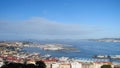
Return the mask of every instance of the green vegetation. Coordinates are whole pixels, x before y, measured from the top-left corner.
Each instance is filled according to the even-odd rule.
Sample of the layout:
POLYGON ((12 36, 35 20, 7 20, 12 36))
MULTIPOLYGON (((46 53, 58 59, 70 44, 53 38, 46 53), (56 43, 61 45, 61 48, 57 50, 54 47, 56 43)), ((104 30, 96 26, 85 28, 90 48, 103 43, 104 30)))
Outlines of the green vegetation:
POLYGON ((102 66, 100 67, 102 68, 112 68, 111 65, 104 65, 102 66))

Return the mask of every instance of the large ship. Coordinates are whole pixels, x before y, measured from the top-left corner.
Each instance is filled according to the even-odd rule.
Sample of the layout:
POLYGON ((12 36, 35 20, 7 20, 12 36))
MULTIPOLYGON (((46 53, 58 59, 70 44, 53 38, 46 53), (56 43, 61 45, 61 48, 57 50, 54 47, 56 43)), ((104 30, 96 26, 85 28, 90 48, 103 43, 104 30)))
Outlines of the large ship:
POLYGON ((120 60, 120 55, 96 55, 94 56, 93 57, 93 58, 106 59, 111 59, 120 60))
POLYGON ((108 59, 110 57, 107 55, 96 55, 92 57, 95 58, 104 59, 108 59))

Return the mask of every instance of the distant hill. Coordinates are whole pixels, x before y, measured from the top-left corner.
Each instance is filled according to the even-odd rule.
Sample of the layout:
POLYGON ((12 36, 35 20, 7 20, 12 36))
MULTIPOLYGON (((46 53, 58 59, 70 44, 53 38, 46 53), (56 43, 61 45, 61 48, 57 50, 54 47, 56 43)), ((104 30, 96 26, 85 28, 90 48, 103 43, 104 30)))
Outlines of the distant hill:
POLYGON ((88 39, 92 41, 103 42, 120 42, 120 38, 103 38, 101 39, 88 39))

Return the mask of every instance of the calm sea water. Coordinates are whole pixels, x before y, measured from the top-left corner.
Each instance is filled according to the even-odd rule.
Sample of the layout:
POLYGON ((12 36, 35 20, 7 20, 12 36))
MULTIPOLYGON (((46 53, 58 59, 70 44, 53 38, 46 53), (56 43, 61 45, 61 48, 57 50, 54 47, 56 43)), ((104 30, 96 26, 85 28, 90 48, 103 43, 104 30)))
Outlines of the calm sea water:
POLYGON ((50 41, 51 40, 47 41, 39 41, 39 43, 44 44, 48 43, 52 44, 56 43, 60 44, 64 44, 71 45, 76 48, 80 50, 80 52, 69 52, 65 51, 67 52, 61 51, 46 51, 42 50, 39 48, 34 48, 36 47, 32 48, 34 47, 30 48, 24 48, 24 50, 31 53, 32 52, 37 52, 43 55, 48 54, 52 55, 54 57, 59 57, 63 56, 73 58, 91 58, 95 55, 120 55, 120 43, 108 42, 97 42, 93 41, 81 40, 60 40, 52 41, 54 40, 50 41))

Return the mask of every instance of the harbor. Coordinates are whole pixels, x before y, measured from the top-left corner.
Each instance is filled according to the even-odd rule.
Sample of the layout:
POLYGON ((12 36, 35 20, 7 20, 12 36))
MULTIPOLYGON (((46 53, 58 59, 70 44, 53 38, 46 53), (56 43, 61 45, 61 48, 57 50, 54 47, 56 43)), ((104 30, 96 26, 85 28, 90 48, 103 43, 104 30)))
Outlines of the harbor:
MULTIPOLYGON (((25 59, 27 62, 27 64, 31 64, 29 63, 35 64, 36 61, 40 61, 41 60, 45 62, 47 66, 47 68, 49 68, 49 64, 54 66, 54 62, 55 63, 58 65, 62 65, 62 64, 66 65, 66 64, 71 66, 72 64, 73 66, 76 65, 72 62, 74 62, 78 64, 78 66, 82 66, 82 67, 86 66, 98 68, 103 65, 105 64, 109 65, 114 66, 114 64, 115 64, 119 65, 120 63, 118 59, 114 60, 113 59, 109 59, 108 57, 115 58, 119 58, 119 55, 114 55, 110 56, 106 55, 97 55, 95 56, 90 53, 92 52, 85 51, 89 53, 90 54, 85 54, 85 52, 83 53, 84 50, 77 47, 76 46, 73 48, 72 46, 66 46, 64 45, 68 43, 60 44, 58 44, 46 43, 48 44, 32 43, 16 42, 2 42, 4 43, 0 43, 1 49, 0 57, 2 60, 0 61, 6 61, 18 63, 24 63, 25 59), (79 52, 74 51, 74 50, 74 48, 78 48, 81 51, 79 52), (50 50, 45 50, 44 48, 48 48, 50 50), (67 49, 69 50, 65 50, 65 48, 67 49), (72 49, 73 49, 73 51, 71 51, 72 49), (84 56, 81 55, 83 54, 84 56), (64 50, 66 51, 63 51, 64 50), (93 56, 95 57, 92 57, 93 56), (96 67, 97 66, 99 67, 96 67)), ((2 65, 2 62, 1 63, 2 65)))

